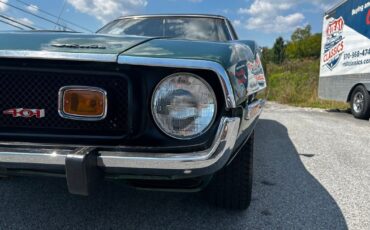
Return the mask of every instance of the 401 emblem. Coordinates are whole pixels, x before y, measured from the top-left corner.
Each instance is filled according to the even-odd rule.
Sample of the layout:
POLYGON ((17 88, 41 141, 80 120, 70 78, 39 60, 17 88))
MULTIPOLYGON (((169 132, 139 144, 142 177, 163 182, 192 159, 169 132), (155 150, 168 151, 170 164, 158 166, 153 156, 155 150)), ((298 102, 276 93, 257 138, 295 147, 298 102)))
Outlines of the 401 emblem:
POLYGON ((4 116, 5 115, 12 115, 12 117, 17 118, 15 117, 30 118, 34 117, 37 118, 41 118, 45 117, 45 110, 43 109, 30 109, 16 108, 12 108, 14 109, 10 109, 3 111, 4 116))

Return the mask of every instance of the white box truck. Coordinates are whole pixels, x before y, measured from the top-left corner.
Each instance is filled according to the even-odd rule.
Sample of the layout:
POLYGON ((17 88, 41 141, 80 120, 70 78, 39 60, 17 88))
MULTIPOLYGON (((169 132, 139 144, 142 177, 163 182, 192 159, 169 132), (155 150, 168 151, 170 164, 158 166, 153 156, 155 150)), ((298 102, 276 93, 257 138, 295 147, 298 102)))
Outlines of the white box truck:
POLYGON ((323 24, 321 60, 319 88, 319 97, 325 99, 348 102, 350 103, 352 112, 356 118, 365 119, 369 119, 370 115, 370 18, 370 0, 347 0, 341 2, 335 7, 325 13, 323 24))

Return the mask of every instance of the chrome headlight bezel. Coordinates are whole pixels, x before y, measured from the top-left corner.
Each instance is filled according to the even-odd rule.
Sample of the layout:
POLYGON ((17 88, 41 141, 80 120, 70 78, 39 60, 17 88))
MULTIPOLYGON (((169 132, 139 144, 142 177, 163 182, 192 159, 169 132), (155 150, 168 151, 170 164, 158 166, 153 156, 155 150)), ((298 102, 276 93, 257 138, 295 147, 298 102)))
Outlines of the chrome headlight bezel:
POLYGON ((218 111, 218 103, 216 95, 211 85, 203 78, 195 74, 187 72, 178 72, 167 76, 160 81, 156 86, 152 94, 151 101, 151 112, 154 122, 160 131, 164 133, 166 135, 172 138, 179 140, 189 140, 194 139, 201 136, 210 130, 216 119, 218 111), (181 76, 188 76, 196 79, 202 83, 207 89, 211 95, 214 102, 214 109, 213 113, 212 118, 207 126, 201 131, 193 135, 188 136, 176 135, 165 130, 159 122, 156 117, 155 110, 155 106, 156 94, 160 88, 167 80, 181 76))

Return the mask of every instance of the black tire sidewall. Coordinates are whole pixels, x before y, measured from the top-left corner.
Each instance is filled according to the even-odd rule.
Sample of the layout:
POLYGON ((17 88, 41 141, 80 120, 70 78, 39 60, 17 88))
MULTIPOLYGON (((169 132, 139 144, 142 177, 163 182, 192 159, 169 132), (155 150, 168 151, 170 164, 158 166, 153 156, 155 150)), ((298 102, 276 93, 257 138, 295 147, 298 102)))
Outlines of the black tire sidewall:
POLYGON ((224 168, 215 174, 205 190, 204 194, 211 203, 219 207, 236 210, 245 210, 250 205, 252 193, 253 169, 254 138, 254 130, 249 138, 238 151, 234 159, 224 168))
POLYGON ((362 119, 368 119, 370 115, 370 95, 366 88, 364 86, 360 85, 355 88, 351 96, 351 111, 353 115, 357 118, 362 119), (354 98, 357 93, 362 93, 364 97, 364 107, 362 111, 358 112, 357 113, 354 109, 353 103, 354 105, 354 98))

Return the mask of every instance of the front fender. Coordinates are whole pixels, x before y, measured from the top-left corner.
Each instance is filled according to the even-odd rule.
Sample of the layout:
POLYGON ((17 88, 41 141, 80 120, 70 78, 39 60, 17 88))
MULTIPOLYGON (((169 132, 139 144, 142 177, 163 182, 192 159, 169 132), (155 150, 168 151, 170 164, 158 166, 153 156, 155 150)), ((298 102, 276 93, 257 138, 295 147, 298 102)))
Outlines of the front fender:
POLYGON ((182 60, 204 61, 217 63, 223 67, 227 73, 232 86, 234 96, 236 105, 241 105, 249 96, 266 88, 266 82, 259 54, 254 55, 250 47, 242 42, 235 41, 231 42, 217 42, 197 41, 170 39, 154 39, 139 45, 121 54, 121 57, 134 57, 153 61, 158 62, 165 66, 168 60, 178 60, 177 63, 186 63, 182 60))
MULTIPOLYGON (((232 45, 233 54, 228 72, 233 86, 237 105, 243 103, 249 96, 261 91, 266 88, 266 79, 264 71, 262 65, 259 53, 253 53, 250 47, 242 43, 237 43, 237 42, 232 45)), ((253 48, 256 49, 256 47, 253 48)))

